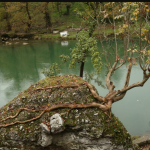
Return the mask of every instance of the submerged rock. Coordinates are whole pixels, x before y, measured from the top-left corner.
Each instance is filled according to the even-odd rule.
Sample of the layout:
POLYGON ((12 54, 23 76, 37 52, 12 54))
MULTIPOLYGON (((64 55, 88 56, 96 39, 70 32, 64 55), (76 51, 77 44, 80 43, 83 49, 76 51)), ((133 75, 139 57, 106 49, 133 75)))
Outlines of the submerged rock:
POLYGON ((131 137, 123 125, 118 119, 118 118, 111 114, 111 118, 98 108, 94 107, 90 108, 76 108, 72 109, 65 107, 58 108, 60 106, 70 104, 81 104, 81 105, 93 102, 98 102, 93 96, 87 86, 81 84, 81 83, 85 82, 83 79, 75 75, 60 75, 62 76, 51 77, 41 80, 35 84, 30 86, 28 89, 22 92, 15 98, 6 105, 0 109, 0 148, 19 148, 23 150, 30 149, 30 150, 35 149, 39 150, 49 148, 64 150, 114 150, 133 149, 131 137), (80 86, 76 86, 72 87, 69 85, 75 85, 80 84, 80 86), (51 107, 57 107, 57 108, 50 111, 51 107))

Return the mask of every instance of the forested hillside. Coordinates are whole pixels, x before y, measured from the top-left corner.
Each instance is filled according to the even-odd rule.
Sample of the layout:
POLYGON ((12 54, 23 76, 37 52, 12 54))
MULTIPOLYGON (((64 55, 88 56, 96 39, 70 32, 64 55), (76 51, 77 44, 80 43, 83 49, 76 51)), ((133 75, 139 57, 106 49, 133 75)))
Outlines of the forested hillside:
POLYGON ((81 17, 78 17, 76 12, 74 10, 77 8, 83 11, 83 9, 81 5, 81 3, 75 2, 1 2, 0 5, 0 28, 1 32, 30 32, 47 33, 51 33, 54 28, 57 28, 61 30, 65 29, 67 27, 79 27, 81 22, 81 17))
MULTIPOLYGON (((102 23, 99 27, 104 28, 106 34, 110 34, 110 35, 114 33, 114 24, 112 23, 114 18, 116 19, 115 30, 116 30, 120 27, 118 26, 124 22, 124 17, 121 16, 119 10, 126 8, 123 2, 115 3, 115 5, 111 2, 0 2, 0 33, 2 34, 6 33, 11 35, 18 34, 30 33, 35 34, 42 34, 42 38, 52 38, 56 39, 56 38, 60 37, 59 33, 55 34, 52 32, 55 30, 61 31, 68 30, 70 38, 76 38, 76 31, 82 28, 88 29, 90 23, 93 23, 91 18, 95 16, 94 14, 98 14, 99 18, 102 23), (112 15, 112 8, 115 11, 112 15), (114 17, 117 16, 117 19, 114 17)), ((144 5, 147 7, 143 7, 142 12, 143 16, 149 13, 150 3, 145 1, 144 5)), ((98 30, 95 25, 92 32, 93 36, 98 36, 98 30)), ((136 18, 132 21, 131 17, 129 23, 134 25, 134 21, 139 20, 136 18)), ((137 18, 139 16, 139 12, 135 10, 133 15, 137 14, 137 18)))

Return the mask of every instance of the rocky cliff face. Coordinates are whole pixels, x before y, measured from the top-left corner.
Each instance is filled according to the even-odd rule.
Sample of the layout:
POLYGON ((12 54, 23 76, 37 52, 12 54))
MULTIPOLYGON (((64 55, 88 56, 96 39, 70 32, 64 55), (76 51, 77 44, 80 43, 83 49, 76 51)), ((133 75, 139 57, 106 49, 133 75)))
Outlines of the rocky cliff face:
POLYGON ((15 98, 6 105, 0 109, 0 149, 20 149, 24 150, 28 149, 32 150, 36 149, 42 150, 40 149, 75 150, 114 150, 133 149, 131 138, 129 134, 118 118, 111 114, 111 117, 107 114, 102 111, 98 108, 94 107, 90 108, 75 108, 71 109, 67 107, 69 104, 74 105, 78 104, 82 105, 94 102, 98 102, 93 96, 87 86, 81 84, 85 81, 81 78, 74 75, 64 75, 44 79, 31 86, 26 90, 22 92, 15 98), (52 107, 55 109, 50 110, 52 107))

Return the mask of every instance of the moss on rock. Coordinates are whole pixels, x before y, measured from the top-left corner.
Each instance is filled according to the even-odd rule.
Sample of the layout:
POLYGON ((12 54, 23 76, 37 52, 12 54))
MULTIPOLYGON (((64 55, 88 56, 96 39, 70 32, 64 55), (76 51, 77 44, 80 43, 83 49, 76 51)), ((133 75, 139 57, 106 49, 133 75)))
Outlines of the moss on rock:
MULTIPOLYGON (((87 136, 92 139, 109 139, 112 145, 119 146, 123 146, 124 149, 133 148, 131 137, 119 119, 112 114, 111 118, 98 108, 89 108, 77 109, 61 108, 49 112, 45 112, 41 117, 33 121, 27 122, 28 123, 17 124, 5 127, 0 127, 0 140, 0 147, 9 147, 7 148, 16 147, 16 148, 21 147, 24 149, 27 147, 32 147, 40 146, 39 141, 41 134, 40 123, 44 123, 49 126, 50 117, 56 113, 60 113, 64 121, 64 125, 65 131, 62 132, 78 132, 78 136, 87 136)), ((36 83, 32 85, 27 89, 22 92, 16 97, 11 101, 0 109, 0 120, 4 119, 10 116, 14 116, 17 112, 19 108, 26 108, 34 110, 38 110, 35 112, 31 112, 24 110, 19 113, 19 115, 14 118, 10 118, 5 121, 0 122, 0 125, 4 124, 8 124, 12 122, 18 121, 22 121, 31 119, 39 115, 42 111, 40 110, 41 108, 50 107, 50 106, 64 103, 65 104, 75 104, 73 103, 84 104, 89 103, 94 101, 98 102, 93 96, 87 86, 83 85, 74 88, 72 87, 63 88, 61 85, 73 85, 85 82, 83 79, 75 75, 62 75, 54 77, 50 77, 43 79, 36 83), (48 88, 53 86, 53 88, 48 88)), ((75 142, 74 146, 80 145, 82 143, 75 142)), ((50 145, 49 148, 54 146, 55 145, 50 145)), ((61 146, 56 144, 56 147, 61 146)))

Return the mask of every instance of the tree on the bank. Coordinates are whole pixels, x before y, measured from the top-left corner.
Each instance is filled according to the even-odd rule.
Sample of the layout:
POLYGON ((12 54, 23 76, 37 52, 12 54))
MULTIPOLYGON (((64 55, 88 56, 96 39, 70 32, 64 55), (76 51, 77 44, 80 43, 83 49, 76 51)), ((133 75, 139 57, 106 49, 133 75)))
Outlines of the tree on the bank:
POLYGON ((69 15, 70 14, 70 10, 71 6, 74 2, 64 2, 64 3, 66 7, 66 13, 65 11, 64 15, 69 15))
POLYGON ((62 13, 61 6, 61 2, 55 2, 56 7, 57 11, 58 12, 60 17, 61 17, 62 13))
POLYGON ((52 4, 50 3, 52 2, 40 2, 38 5, 37 9, 36 7, 37 11, 38 11, 43 14, 43 17, 45 21, 45 26, 47 30, 47 33, 51 33, 52 31, 52 26, 51 13, 50 15, 51 12, 49 8, 49 6, 50 8, 52 4))
POLYGON ((101 68, 102 65, 101 60, 100 54, 97 49, 97 43, 95 39, 91 37, 89 37, 89 33, 88 32, 83 30, 84 31, 80 31, 77 36, 77 42, 76 47, 72 49, 71 56, 71 62, 69 66, 70 68, 74 68, 76 63, 80 63, 80 77, 84 77, 83 76, 84 65, 86 61, 86 58, 90 56, 91 58, 92 63, 93 65, 96 69, 98 73, 100 72, 101 68))
POLYGON ((6 7, 7 11, 6 12, 10 15, 11 15, 10 23, 12 26, 12 31, 15 31, 22 30, 26 32, 29 32, 31 28, 32 24, 32 16, 30 8, 30 3, 28 2, 7 2, 6 7))
POLYGON ((0 15, 1 13, 0 18, 0 28, 2 29, 6 29, 7 32, 11 31, 10 16, 10 15, 7 11, 7 2, 0 2, 0 15))

